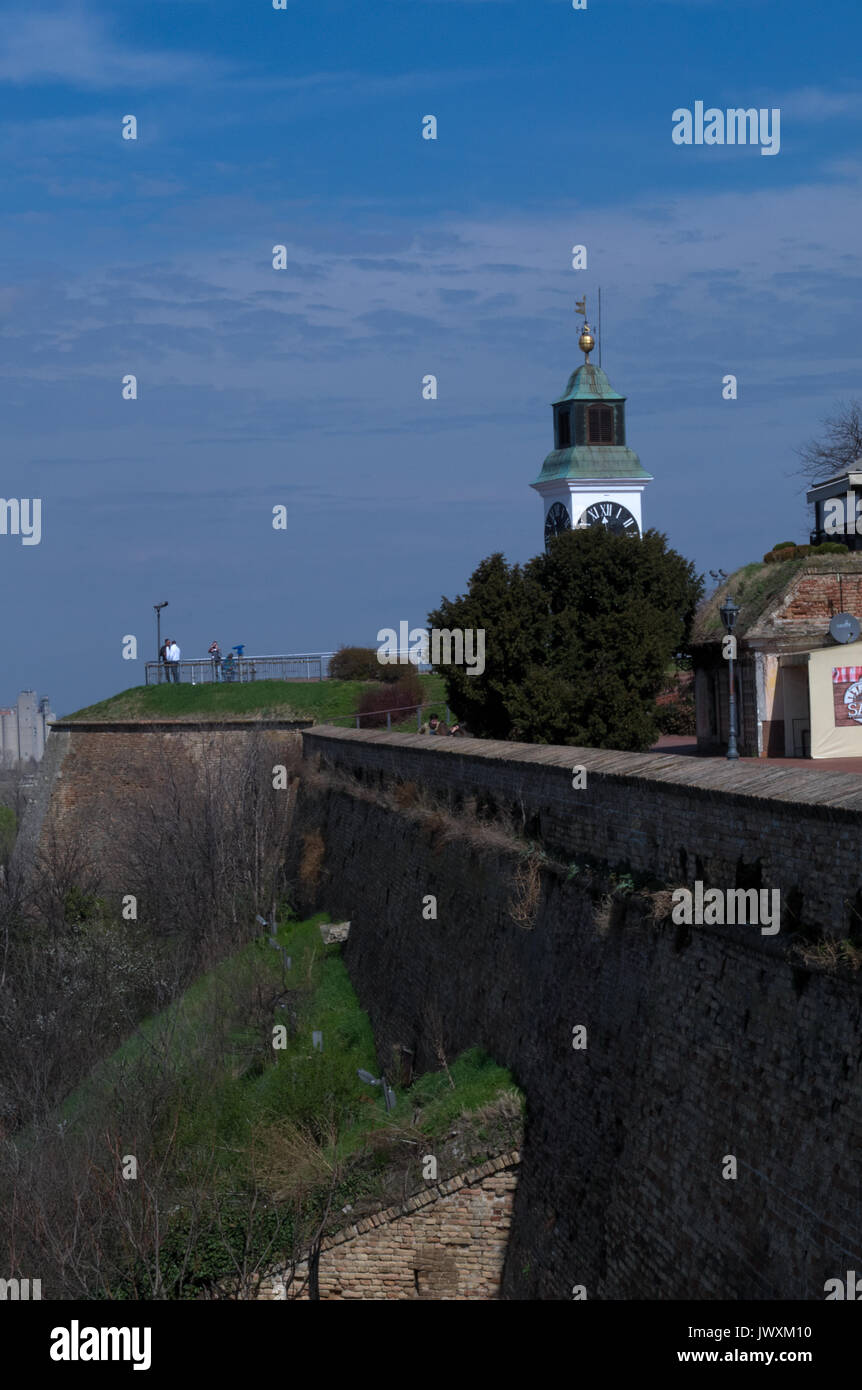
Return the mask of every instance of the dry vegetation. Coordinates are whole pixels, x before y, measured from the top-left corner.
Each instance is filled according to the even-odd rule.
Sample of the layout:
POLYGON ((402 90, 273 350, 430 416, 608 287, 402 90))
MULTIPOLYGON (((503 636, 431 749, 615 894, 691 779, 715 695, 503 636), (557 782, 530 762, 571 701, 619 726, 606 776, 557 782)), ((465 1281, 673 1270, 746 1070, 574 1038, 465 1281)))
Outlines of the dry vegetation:
POLYGON ((323 862, 325 855, 325 846, 322 834, 318 828, 308 832, 304 832, 301 837, 302 845, 302 850, 299 867, 299 877, 303 887, 313 897, 318 891, 323 862))
MULTIPOLYGON (((144 798, 124 832, 127 891, 137 899, 137 919, 123 919, 115 895, 102 892, 102 868, 85 842, 53 825, 32 863, 18 866, 0 886, 0 1258, 8 1271, 41 1270, 57 1296, 85 1296, 133 1251, 150 1252, 165 1221, 164 1167, 172 1157, 170 1131, 160 1150, 153 1147, 154 1121, 167 1098, 183 1089, 164 1048, 152 1051, 131 1077, 115 1076, 106 1094, 101 1124, 79 1133, 72 1117, 59 1122, 57 1106, 103 1056, 131 1035, 143 1018, 163 1008, 200 974, 261 932, 255 914, 270 914, 285 893, 284 861, 296 784, 280 792, 272 788, 273 745, 252 734, 239 745, 216 744, 200 759, 163 758, 150 798, 144 798), (137 1183, 116 1178, 125 1154, 135 1154, 145 1176, 137 1183)), ((204 1018, 208 1067, 237 1063, 217 1007, 204 1018)), ((251 1022, 267 1011, 272 983, 262 976, 234 981, 233 988, 244 992, 243 1012, 251 1022)), ((191 1179, 190 1191, 204 1191, 209 1175, 203 1170, 191 1179)), ((281 752, 280 759, 296 774, 296 754, 281 752)))
POLYGON ((848 939, 841 940, 828 937, 818 942, 798 942, 794 949, 794 956, 807 967, 821 970, 833 974, 847 974, 856 975, 862 967, 862 947, 848 939))
POLYGON ((523 855, 515 867, 514 880, 514 892, 509 908, 509 915, 516 924, 527 929, 532 929, 535 924, 541 897, 542 882, 541 877, 543 858, 539 853, 533 851, 523 855))

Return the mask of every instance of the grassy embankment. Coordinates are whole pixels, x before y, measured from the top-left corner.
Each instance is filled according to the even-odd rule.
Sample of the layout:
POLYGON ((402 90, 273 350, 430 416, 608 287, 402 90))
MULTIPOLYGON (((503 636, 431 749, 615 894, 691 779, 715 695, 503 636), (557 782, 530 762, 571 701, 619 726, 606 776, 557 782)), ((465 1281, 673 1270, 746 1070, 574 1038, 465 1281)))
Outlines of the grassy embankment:
MULTIPOLYGON (((140 1134, 141 1116, 147 1116, 149 1152, 142 1155, 142 1177, 161 1186, 161 1210, 172 1212, 158 1262, 168 1298, 196 1297, 215 1281, 235 1276, 239 1259, 261 1271, 280 1258, 301 1253, 310 1233, 329 1210, 328 1227, 360 1216, 422 1187, 423 1156, 436 1156, 440 1181, 520 1141, 522 1099, 508 1073, 476 1049, 400 1089, 394 1059, 388 1074, 397 1094, 393 1111, 386 1113, 381 1089, 361 1082, 358 1068, 380 1075, 371 1027, 354 994, 338 946, 321 943, 320 917, 281 925, 276 936, 292 967, 264 935, 199 979, 176 1003, 145 1023, 66 1100, 61 1113, 69 1132, 140 1134), (274 1029, 284 1026, 283 1047, 273 1047, 274 1029), (322 1033, 323 1051, 312 1046, 314 1030, 322 1033)), ((152 1297, 153 1261, 138 1257, 110 1288, 110 1297, 152 1297)))
MULTIPOLYGON (((208 683, 193 685, 186 683, 133 687, 63 718, 92 721, 141 720, 166 718, 194 721, 208 718, 246 720, 250 718, 312 718, 320 724, 335 720, 346 724, 355 713, 364 691, 379 688, 374 682, 328 680, 304 682, 286 682, 279 679, 252 682, 208 683)), ((442 715, 445 708, 445 693, 443 679, 437 674, 418 675, 425 702, 436 702, 442 715)), ((404 722, 404 728, 415 728, 415 717, 404 722)))

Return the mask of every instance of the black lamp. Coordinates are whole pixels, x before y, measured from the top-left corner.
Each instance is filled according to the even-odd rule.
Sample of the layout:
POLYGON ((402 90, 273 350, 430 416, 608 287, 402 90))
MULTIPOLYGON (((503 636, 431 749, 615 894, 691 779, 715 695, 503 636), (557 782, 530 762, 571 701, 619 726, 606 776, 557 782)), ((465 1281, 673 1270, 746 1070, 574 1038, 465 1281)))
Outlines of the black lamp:
MULTIPOLYGON (((735 643, 731 643, 731 652, 729 659, 729 735, 727 751, 726 755, 727 759, 739 759, 736 734, 736 710, 733 651, 735 643)), ((728 635, 732 636, 740 609, 729 594, 719 611, 725 630, 728 635)))

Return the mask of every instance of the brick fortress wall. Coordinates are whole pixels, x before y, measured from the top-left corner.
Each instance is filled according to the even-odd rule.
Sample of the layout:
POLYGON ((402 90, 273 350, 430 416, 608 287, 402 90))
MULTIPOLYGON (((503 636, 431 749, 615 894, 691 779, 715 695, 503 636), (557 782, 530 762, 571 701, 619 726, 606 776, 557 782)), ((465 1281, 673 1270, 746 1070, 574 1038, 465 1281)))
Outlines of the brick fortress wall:
POLYGON ((299 752, 299 730, 312 721, 288 723, 183 723, 176 721, 85 724, 70 722, 54 724, 27 804, 13 863, 24 866, 40 845, 44 852, 55 837, 68 842, 79 842, 100 871, 106 891, 130 892, 127 850, 137 815, 145 804, 163 790, 171 768, 201 767, 209 752, 217 754, 220 746, 233 747, 257 730, 272 748, 274 763, 299 752))
POLYGON ((320 728, 303 733, 305 754, 320 757, 375 786, 414 781, 457 807, 471 797, 514 816, 527 839, 538 841, 549 854, 566 862, 587 855, 680 885, 700 879, 718 887, 780 887, 784 904, 808 925, 824 927, 840 937, 848 934, 862 906, 862 782, 855 775, 794 768, 730 765, 724 760, 517 744, 468 739, 431 740, 427 737, 320 728), (587 788, 572 788, 572 767, 578 763, 587 769, 587 788))
MULTIPOLYGON (((321 1301, 435 1300, 484 1301, 498 1299, 517 1178, 519 1154, 512 1153, 489 1160, 478 1168, 438 1184, 432 1184, 402 1205, 393 1207, 347 1226, 323 1241, 318 1273, 321 1301)), ((276 1273, 263 1281, 257 1297, 274 1300, 292 1298, 292 1285, 285 1286, 284 1277, 276 1273)), ((303 1285, 307 1272, 305 1265, 298 1266, 295 1287, 303 1285)))
MULTIPOLYGON (((485 816, 514 811, 523 835, 565 862, 587 856, 652 871, 672 884, 702 877, 711 885, 780 887, 805 920, 846 930, 859 888, 860 793, 837 774, 608 753, 318 729, 304 734, 305 753, 358 780, 355 789, 311 781, 301 789, 288 858, 297 859, 304 834, 319 833, 325 850, 319 882, 299 905, 321 907, 354 923, 344 954, 355 987, 371 1018, 382 1063, 397 1045, 413 1049, 417 1069, 435 1068, 439 1043, 449 1057, 478 1044, 509 1068, 527 1095, 528 1117, 501 1296, 566 1300, 582 1284, 589 1298, 822 1298, 824 1281, 862 1267, 856 1165, 862 1126, 860 982, 791 966, 783 957, 785 931, 770 939, 747 927, 678 927, 651 917, 637 897, 614 922, 597 917, 592 897, 562 872, 542 871, 533 925, 512 920, 523 857, 447 836, 432 820, 374 799, 413 786, 453 808, 479 798, 485 816), (589 769, 585 791, 570 785, 574 762, 589 769), (437 921, 422 919, 423 897, 437 896, 437 921), (739 1163, 736 1181, 720 1177, 728 1153, 739 1163), (572 1049, 574 1026, 587 1027, 587 1049, 572 1049)), ((21 836, 32 843, 54 825, 87 835, 110 870, 117 836, 148 792, 161 751, 196 760, 204 737, 242 737, 245 731, 148 728, 52 732, 21 836)))
POLYGON ((513 920, 522 856, 472 844, 468 834, 452 837, 407 804, 408 783, 455 805, 468 795, 519 812, 528 835, 559 858, 588 853, 665 872, 672 883, 703 875, 714 885, 733 887, 737 871, 759 858, 763 887, 795 885, 809 909, 826 917, 858 884, 859 811, 816 803, 819 773, 780 772, 812 781, 748 783, 752 771, 596 752, 483 744, 320 729, 304 735, 306 755, 359 779, 354 789, 326 777, 301 788, 295 829, 321 838, 325 850, 320 880, 304 902, 353 921, 344 959, 374 1029, 382 1065, 399 1046, 413 1049, 417 1069, 436 1067, 438 1042, 449 1057, 478 1044, 511 1070, 528 1098, 527 1124, 502 1289, 503 1298, 569 1299, 580 1284, 589 1298, 821 1299, 825 1282, 862 1261, 855 1166, 862 1125, 862 1006, 858 981, 800 968, 783 959, 785 939, 764 937, 753 927, 677 927, 650 914, 636 895, 611 922, 565 872, 543 871, 533 925, 513 920), (575 761, 588 765, 588 794, 572 789, 570 768, 575 761), (403 810, 375 798, 388 789, 404 796, 403 810), (437 920, 422 919, 426 894, 437 899, 437 920), (736 1180, 721 1177, 727 1154, 738 1162, 736 1180), (576 1025, 587 1028, 587 1048, 572 1048, 576 1025))

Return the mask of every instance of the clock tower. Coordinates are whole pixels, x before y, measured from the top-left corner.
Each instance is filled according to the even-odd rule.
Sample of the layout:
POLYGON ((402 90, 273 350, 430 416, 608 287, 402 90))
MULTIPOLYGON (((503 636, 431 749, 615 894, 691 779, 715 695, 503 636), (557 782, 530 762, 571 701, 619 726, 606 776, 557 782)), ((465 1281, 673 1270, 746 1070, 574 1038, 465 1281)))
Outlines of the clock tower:
MULTIPOLYGON (((614 391, 604 371, 588 360, 596 342, 585 318, 578 345, 585 354, 585 362, 572 373, 564 395, 553 403, 554 448, 547 456, 538 478, 531 485, 544 499, 544 543, 560 531, 591 525, 603 525, 619 533, 634 536, 642 535, 641 493, 652 476, 643 469, 637 455, 625 445, 625 398, 614 391)), ((577 307, 585 314, 583 299, 577 307)))

